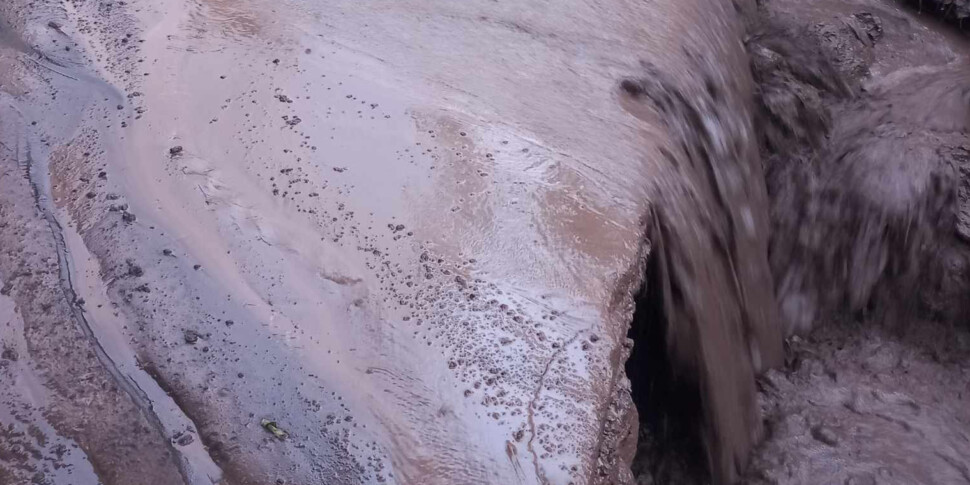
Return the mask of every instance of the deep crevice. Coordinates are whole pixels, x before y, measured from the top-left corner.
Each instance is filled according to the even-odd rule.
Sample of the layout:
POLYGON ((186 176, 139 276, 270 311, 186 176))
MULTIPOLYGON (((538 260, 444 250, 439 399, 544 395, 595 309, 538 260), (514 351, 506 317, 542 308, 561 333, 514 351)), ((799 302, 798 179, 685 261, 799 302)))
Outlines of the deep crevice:
POLYGON ((701 426, 703 415, 699 386, 688 377, 676 374, 667 347, 668 320, 665 305, 683 296, 678 294, 680 289, 670 283, 667 269, 669 262, 664 251, 662 234, 653 234, 651 238, 653 246, 648 260, 642 285, 635 298, 635 309, 628 336, 635 343, 625 369, 632 386, 631 394, 639 416, 638 445, 632 468, 638 483, 679 485, 709 483, 710 479, 701 426))

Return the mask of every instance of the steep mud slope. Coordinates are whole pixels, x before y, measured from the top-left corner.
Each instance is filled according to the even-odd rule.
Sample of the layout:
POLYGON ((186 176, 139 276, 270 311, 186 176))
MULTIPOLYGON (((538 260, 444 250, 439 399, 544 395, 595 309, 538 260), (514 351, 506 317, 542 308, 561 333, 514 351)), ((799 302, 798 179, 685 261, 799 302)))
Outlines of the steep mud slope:
POLYGON ((37 0, 5 2, 2 11, 18 41, 2 60, 17 69, 4 84, 4 130, 7 164, 29 172, 33 190, 2 194, 48 232, 25 234, 9 211, 10 248, 3 265, 50 275, 51 307, 34 297, 15 268, 3 271, 26 329, 40 319, 72 335, 47 339, 44 345, 87 345, 88 352, 43 355, 26 331, 29 360, 78 378, 55 397, 78 406, 50 425, 80 446, 103 483, 280 483, 628 483, 637 423, 623 366, 629 351, 627 330, 653 236, 669 269, 657 280, 671 287, 660 325, 667 329, 664 351, 699 406, 700 430, 716 480, 727 482, 738 473, 758 433, 753 373, 780 360, 780 335, 772 326, 764 188, 750 123, 750 88, 735 9, 729 2, 468 2, 37 0), (88 381, 117 407, 82 407, 88 381), (115 447, 100 447, 99 432, 123 441, 115 447), (135 442, 131 429, 148 430, 135 442), (29 253, 47 247, 37 262, 29 253))

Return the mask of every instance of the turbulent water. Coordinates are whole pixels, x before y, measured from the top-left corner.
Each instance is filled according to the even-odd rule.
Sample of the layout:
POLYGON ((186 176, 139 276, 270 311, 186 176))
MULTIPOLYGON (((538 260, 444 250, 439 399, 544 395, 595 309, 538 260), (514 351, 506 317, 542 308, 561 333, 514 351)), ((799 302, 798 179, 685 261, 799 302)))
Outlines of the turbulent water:
POLYGON ((948 326, 949 348, 928 346, 937 363, 891 333, 860 336, 831 321, 932 320, 907 338, 933 341, 934 327, 966 316, 968 219, 965 60, 946 27, 920 24, 915 12, 887 2, 641 2, 585 0, 551 3, 400 1, 396 2, 12 0, 0 5, 0 333, 2 344, 0 483, 209 484, 289 483, 602 484, 767 481, 773 483, 836 483, 891 474, 902 483, 947 483, 965 464, 960 432, 963 333, 948 326), (916 429, 931 466, 889 466, 886 445, 898 439, 879 420, 916 429), (948 393, 933 407, 914 393, 902 366, 948 393), (812 442, 865 457, 841 471, 812 442), (867 395, 847 392, 836 367, 867 395), (865 426, 850 429, 846 408, 865 426), (859 349, 857 361, 834 341, 859 349))

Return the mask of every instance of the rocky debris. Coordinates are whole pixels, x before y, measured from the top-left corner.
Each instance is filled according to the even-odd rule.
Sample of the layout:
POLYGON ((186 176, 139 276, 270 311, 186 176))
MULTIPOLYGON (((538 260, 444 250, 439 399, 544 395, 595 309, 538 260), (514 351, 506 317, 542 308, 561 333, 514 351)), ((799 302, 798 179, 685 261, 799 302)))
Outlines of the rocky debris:
POLYGON ((175 157, 180 156, 183 152, 183 147, 181 146, 174 146, 169 149, 169 154, 170 156, 175 157))
POLYGON ((19 354, 16 349, 8 346, 4 346, 3 350, 0 354, 0 359, 2 359, 16 362, 19 358, 19 354))
POLYGON ((756 124, 760 132, 762 146, 768 156, 784 154, 804 146, 819 146, 831 127, 831 116, 827 108, 831 99, 850 95, 850 87, 813 36, 803 29, 786 28, 774 25, 760 26, 757 31, 749 37, 747 45, 754 78, 757 105, 756 124))
POLYGON ((868 47, 871 47, 874 43, 882 38, 883 33, 882 22, 880 18, 869 12, 860 12, 846 18, 844 21, 852 30, 858 40, 868 47))
POLYGON ((180 446, 186 446, 194 442, 194 437, 191 433, 187 432, 180 432, 172 437, 172 442, 180 446))
POLYGON ((200 333, 194 330, 190 329, 184 329, 183 332, 183 336, 185 343, 194 345, 199 339, 203 337, 200 333))
POLYGON ((127 272, 128 277, 140 277, 144 275, 144 271, 139 265, 135 264, 131 259, 126 260, 127 272))
POLYGON ((294 101, 286 95, 284 94, 279 94, 274 96, 277 99, 281 102, 286 103, 291 103, 294 101))

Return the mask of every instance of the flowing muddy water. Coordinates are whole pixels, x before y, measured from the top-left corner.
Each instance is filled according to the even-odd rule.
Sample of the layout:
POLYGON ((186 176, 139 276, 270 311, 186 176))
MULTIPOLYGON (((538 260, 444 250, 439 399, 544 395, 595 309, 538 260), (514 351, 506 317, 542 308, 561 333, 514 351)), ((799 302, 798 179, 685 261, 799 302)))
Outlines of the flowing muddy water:
MULTIPOLYGON (((631 2, 503 3, 166 0, 159 2, 9 2, 0 8, 3 157, 0 280, 23 319, 24 344, 41 386, 51 390, 44 414, 52 429, 80 451, 66 458, 78 475, 108 483, 664 483, 681 441, 695 458, 685 461, 719 484, 754 475, 746 465, 751 449, 765 478, 790 465, 777 456, 804 456, 799 477, 811 477, 831 459, 807 457, 797 426, 777 428, 813 389, 841 397, 815 375, 783 374, 804 391, 773 394, 754 375, 785 364, 781 337, 844 311, 839 292, 857 280, 836 278, 845 252, 835 241, 863 241, 860 266, 879 261, 849 310, 858 310, 891 283, 906 292, 900 253, 925 257, 923 246, 944 229, 925 210, 945 212, 948 190, 913 189, 917 209, 857 218, 877 225, 843 237, 840 218, 792 217, 800 199, 777 195, 805 170, 853 152, 851 112, 868 113, 869 97, 847 99, 841 83, 862 82, 872 94, 921 64, 950 70, 938 83, 938 109, 961 107, 958 56, 937 45, 922 57, 915 43, 938 39, 916 28, 899 9, 860 17, 853 8, 819 4, 804 11, 777 1, 779 14, 802 20, 825 11, 853 19, 812 35, 838 42, 853 56, 835 67, 807 62, 805 72, 771 63, 801 55, 762 35, 767 63, 752 50, 757 88, 742 41, 744 20, 770 15, 749 2, 631 2), (796 233, 797 225, 834 243, 826 246, 768 236, 796 233), (691 426, 663 428, 672 403, 682 403, 691 426), (887 56, 874 41, 875 17, 895 43, 887 56), (900 229, 907 237, 862 237, 900 229), (804 255, 785 265, 782 254, 804 255)), ((827 201, 841 179, 866 181, 866 164, 807 187, 805 199, 827 201)), ((922 431, 961 419, 956 407, 943 407, 918 425, 922 431)), ((962 290, 952 284, 928 297, 946 309, 962 290)), ((895 119, 889 100, 885 121, 903 132, 926 119, 895 119)), ((927 155, 915 181, 943 180, 927 155)), ((959 470, 959 444, 936 455, 959 470)), ((813 434, 825 435, 814 414, 804 418, 813 434)), ((788 365, 804 349, 788 341, 788 365)), ((838 397, 819 416, 837 416, 838 397)), ((956 125, 932 129, 958 137, 956 125)), ((953 363, 941 383, 961 372, 953 363)))

